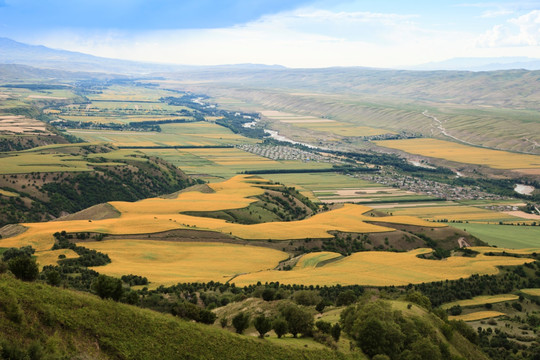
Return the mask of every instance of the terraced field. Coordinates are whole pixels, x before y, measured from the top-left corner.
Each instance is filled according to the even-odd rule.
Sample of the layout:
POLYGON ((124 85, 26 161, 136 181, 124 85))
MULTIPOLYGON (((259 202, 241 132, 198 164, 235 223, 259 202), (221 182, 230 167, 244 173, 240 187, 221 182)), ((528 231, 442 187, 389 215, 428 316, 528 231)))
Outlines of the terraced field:
POLYGON ((408 153, 437 158, 458 162, 470 164, 483 165, 497 169, 540 169, 540 156, 514 153, 503 151, 475 147, 447 141, 425 138, 418 138, 416 139, 392 140, 376 141, 377 145, 390 148, 401 150, 408 153))

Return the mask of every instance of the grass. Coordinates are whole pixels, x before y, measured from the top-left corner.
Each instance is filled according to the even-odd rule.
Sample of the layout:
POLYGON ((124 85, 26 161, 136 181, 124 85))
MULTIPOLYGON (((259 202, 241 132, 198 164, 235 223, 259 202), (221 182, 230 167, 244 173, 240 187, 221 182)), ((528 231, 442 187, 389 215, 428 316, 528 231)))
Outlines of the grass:
POLYGON ((498 169, 536 169, 540 168, 540 156, 514 153, 503 151, 480 148, 441 140, 425 138, 417 139, 393 140, 380 141, 376 141, 377 145, 385 147, 397 149, 410 153, 431 157, 444 159, 457 162, 472 164, 483 165, 498 169))
POLYGON ((472 313, 454 316, 449 316, 448 319, 451 320, 460 320, 468 322, 473 321, 491 318, 502 316, 505 316, 506 314, 496 311, 477 311, 479 312, 474 312, 472 313))
POLYGON ((500 256, 491 256, 479 255, 473 258, 463 257, 451 257, 444 260, 430 260, 418 258, 418 255, 431 252, 431 249, 418 249, 403 253, 387 252, 359 252, 317 268, 295 268, 291 271, 277 271, 273 270, 239 276, 233 280, 238 287, 258 282, 278 282, 286 284, 323 285, 352 285, 357 284, 369 286, 400 286, 425 282, 452 280, 468 277, 474 274, 498 274, 498 266, 521 265, 535 260, 529 259, 500 256))
POLYGON ((488 304, 493 304, 501 302, 511 301, 518 300, 519 296, 511 294, 500 294, 498 295, 492 295, 478 296, 471 299, 461 300, 448 303, 441 305, 441 308, 448 309, 454 306, 468 307, 481 306, 488 304))
POLYGON ((365 126, 360 126, 352 124, 340 122, 307 122, 300 122, 291 124, 298 127, 299 127, 321 132, 327 132, 338 135, 350 137, 351 136, 359 137, 379 135, 393 133, 392 131, 365 126))
POLYGON ((108 254, 112 261, 109 265, 93 268, 98 272, 109 275, 119 277, 125 274, 143 274, 154 284, 174 285, 179 282, 201 282, 218 281, 223 283, 239 273, 254 272, 274 268, 281 261, 287 259, 288 254, 277 250, 261 247, 219 243, 187 242, 157 241, 145 240, 113 240, 97 242, 85 243, 80 245, 108 254))
POLYGON ((6 306, 0 307, 0 331, 3 340, 16 346, 21 350, 27 348, 32 344, 37 345, 42 349, 47 358, 76 358, 155 359, 158 353, 160 359, 236 359, 241 360, 254 359, 346 359, 345 355, 324 349, 289 347, 284 343, 274 343, 238 335, 210 326, 197 324, 179 319, 171 316, 111 301, 103 301, 93 295, 61 289, 38 283, 27 283, 16 280, 6 275, 0 275, 0 303, 6 306))
POLYGON ((540 232, 540 226, 518 226, 491 224, 477 224, 469 223, 467 224, 460 224, 459 228, 464 228, 469 233, 492 245, 500 247, 519 249, 520 248, 527 248, 539 246, 540 232))

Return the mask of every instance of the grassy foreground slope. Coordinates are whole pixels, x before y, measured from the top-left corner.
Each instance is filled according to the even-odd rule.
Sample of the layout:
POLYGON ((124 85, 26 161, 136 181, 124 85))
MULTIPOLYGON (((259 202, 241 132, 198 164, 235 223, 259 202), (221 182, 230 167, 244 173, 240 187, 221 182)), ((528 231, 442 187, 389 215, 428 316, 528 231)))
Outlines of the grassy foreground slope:
POLYGON ((250 339, 211 327, 188 322, 166 315, 111 301, 103 301, 92 295, 54 288, 43 284, 22 282, 6 275, 0 275, 0 357, 9 351, 19 351, 42 354, 43 358, 58 358, 63 357, 78 358, 121 359, 323 359, 346 359, 343 355, 332 351, 301 349, 291 349, 275 345, 263 340, 250 339))

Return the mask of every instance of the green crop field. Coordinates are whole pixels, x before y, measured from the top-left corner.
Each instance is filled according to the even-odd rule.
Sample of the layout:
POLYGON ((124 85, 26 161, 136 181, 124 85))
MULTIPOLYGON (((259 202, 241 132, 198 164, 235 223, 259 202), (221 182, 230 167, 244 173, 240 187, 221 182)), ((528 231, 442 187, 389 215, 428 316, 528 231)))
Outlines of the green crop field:
POLYGON ((521 248, 530 248, 540 246, 540 226, 516 226, 508 225, 486 224, 477 224, 469 223, 467 224, 460 224, 459 228, 466 229, 466 231, 488 243, 500 247, 520 249, 521 248))

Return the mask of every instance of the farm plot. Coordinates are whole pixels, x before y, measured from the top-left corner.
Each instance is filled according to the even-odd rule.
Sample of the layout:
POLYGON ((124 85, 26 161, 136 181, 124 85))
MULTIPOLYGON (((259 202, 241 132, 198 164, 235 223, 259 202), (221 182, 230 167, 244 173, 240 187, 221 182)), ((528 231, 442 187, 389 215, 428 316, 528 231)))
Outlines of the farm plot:
POLYGON ((13 115, 2 115, 0 118, 0 134, 34 135, 38 134, 43 135, 51 134, 46 128, 45 124, 43 122, 33 119, 27 118, 23 116, 13 115))
POLYGON ((528 295, 540 297, 540 288, 533 288, 529 289, 521 289, 520 291, 528 295))
POLYGON ((142 274, 155 284, 172 285, 182 282, 203 282, 216 281, 225 282, 240 273, 256 272, 273 268, 277 266, 279 262, 287 258, 288 254, 277 250, 260 247, 218 243, 183 242, 134 240, 126 239, 87 243, 83 243, 80 245, 108 254, 112 262, 105 266, 96 267, 93 269, 107 275, 119 277, 124 274, 142 274))
POLYGON ((383 252, 359 252, 320 267, 314 267, 295 268, 291 271, 280 271, 272 270, 238 276, 234 281, 237 286, 243 286, 258 282, 278 282, 286 284, 323 285, 352 285, 357 284, 371 286, 398 286, 417 283, 458 279, 476 274, 498 274, 498 266, 509 265, 521 265, 535 260, 533 259, 479 255, 473 258, 463 257, 451 257, 444 260, 430 260, 418 258, 418 255, 429 253, 432 249, 417 249, 405 253, 383 252))
POLYGON ((498 169, 540 169, 540 156, 536 155, 519 154, 503 151, 480 148, 441 140, 425 138, 417 139, 391 140, 380 141, 376 141, 377 145, 384 147, 401 150, 409 153, 463 163, 482 165, 498 169))
POLYGON ((492 245, 500 247, 519 249, 524 248, 536 247, 540 246, 540 227, 536 226, 516 226, 492 224, 477 224, 470 223, 461 225, 471 234, 492 245))
POLYGON ((492 304, 509 301, 514 301, 519 299, 519 296, 512 294, 501 294, 497 295, 492 295, 478 296, 471 299, 461 300, 441 305, 441 308, 448 309, 454 306, 469 307, 482 306, 486 304, 492 304))
POLYGON ((193 122, 189 123, 167 124, 161 126, 162 132, 113 131, 69 130, 69 133, 90 142, 108 142, 118 146, 201 146, 224 145, 249 142, 256 142, 256 140, 249 139, 239 135, 235 134, 227 128, 214 124, 206 122, 193 122))
POLYGON ((148 155, 160 157, 170 162, 181 169, 188 174, 194 175, 212 182, 220 181, 224 178, 228 178, 246 170, 289 169, 309 169, 328 168, 327 164, 318 163, 312 162, 306 163, 298 161, 276 161, 235 148, 210 148, 206 149, 141 149, 141 151, 148 155))
POLYGON ((378 135, 393 133, 392 131, 365 126, 359 126, 351 123, 339 122, 334 120, 328 119, 282 112, 278 111, 267 110, 260 113, 267 118, 298 127, 320 132, 324 132, 342 136, 350 137, 351 136, 358 137, 378 135))
POLYGON ((477 311, 479 312, 474 312, 467 314, 460 315, 454 316, 448 316, 449 321, 450 320, 461 320, 467 322, 475 321, 480 320, 491 318, 499 317, 501 316, 505 316, 506 314, 496 311, 477 311))
POLYGON ((0 174, 14 174, 36 172, 72 172, 91 171, 92 169, 87 162, 80 156, 76 156, 57 153, 57 154, 45 152, 18 152, 13 155, 2 157, 0 157, 0 161, 2 165, 0 168, 0 174))
POLYGON ((455 206, 420 206, 405 208, 394 208, 380 209, 392 213, 395 215, 411 215, 426 219, 433 221, 444 221, 453 222, 457 221, 482 222, 515 221, 522 221, 522 219, 503 213, 472 206, 457 205, 455 206))
POLYGON ((85 220, 70 220, 41 223, 31 223, 23 224, 28 230, 17 236, 0 240, 0 247, 20 247, 28 244, 41 251, 50 249, 54 242, 53 233, 63 230, 70 232, 90 232, 125 235, 153 233, 177 229, 206 230, 216 231, 246 239, 264 239, 281 240, 315 238, 333 238, 329 231, 335 231, 366 233, 395 231, 391 228, 375 225, 369 222, 376 221, 399 224, 408 224, 429 227, 444 227, 444 224, 430 223, 414 217, 402 216, 370 217, 363 214, 372 209, 365 206, 348 204, 338 209, 318 214, 310 218, 298 221, 264 223, 249 225, 229 223, 222 219, 208 218, 181 214, 188 211, 214 211, 246 207, 256 200, 250 197, 264 193, 260 185, 264 185, 266 180, 250 176, 237 176, 226 181, 208 185, 216 192, 212 193, 202 193, 197 191, 183 192, 173 199, 159 198, 152 198, 135 202, 109 202, 122 215, 117 218, 89 221, 85 220))

